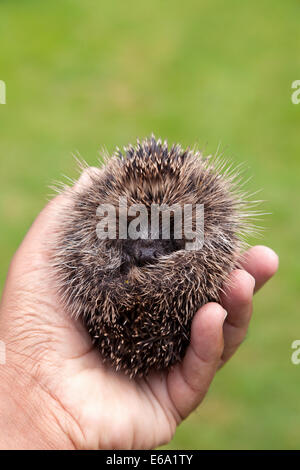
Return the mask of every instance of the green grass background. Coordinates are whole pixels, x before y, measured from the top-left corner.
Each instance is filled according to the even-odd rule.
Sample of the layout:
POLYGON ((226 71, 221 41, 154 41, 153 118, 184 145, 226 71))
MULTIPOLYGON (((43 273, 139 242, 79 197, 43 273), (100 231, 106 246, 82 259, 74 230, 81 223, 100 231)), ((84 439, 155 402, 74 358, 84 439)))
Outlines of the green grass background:
POLYGON ((254 175, 248 186, 252 191, 262 187, 261 197, 267 201, 263 209, 273 213, 262 222, 266 229, 262 241, 277 250, 281 258, 280 271, 271 283, 256 296, 254 318, 247 339, 234 359, 217 376, 202 406, 181 425, 168 448, 231 449, 300 448, 300 367, 291 364, 291 341, 300 338, 299 193, 300 106, 291 103, 291 83, 300 77, 300 2, 296 0, 261 0, 257 1, 219 0, 187 0, 183 2, 172 0, 115 0, 110 2, 87 0, 66 0, 42 2, 37 0, 0 0, 0 78, 7 84, 7 104, 0 107, 0 282, 3 286, 10 259, 31 223, 50 195, 47 186, 64 174, 74 177, 76 173, 72 152, 78 152, 92 165, 96 164, 102 146, 110 150, 153 132, 158 136, 187 145, 196 143, 207 152, 215 152, 219 144, 227 156, 237 164, 246 162, 246 176, 254 175))

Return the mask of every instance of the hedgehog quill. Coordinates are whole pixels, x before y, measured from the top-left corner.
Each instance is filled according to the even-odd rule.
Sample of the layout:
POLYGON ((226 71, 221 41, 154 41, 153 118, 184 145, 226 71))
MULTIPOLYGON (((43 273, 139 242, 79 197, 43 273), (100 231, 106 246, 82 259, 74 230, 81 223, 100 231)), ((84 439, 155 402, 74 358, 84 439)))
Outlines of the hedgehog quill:
POLYGON ((79 191, 73 191, 59 220, 59 227, 52 253, 52 271, 57 282, 59 295, 71 315, 82 320, 102 358, 117 370, 121 370, 132 377, 147 375, 151 369, 164 370, 182 359, 189 343, 192 319, 199 308, 209 301, 219 301, 219 295, 230 273, 237 265, 240 254, 245 245, 245 237, 252 229, 250 204, 247 196, 241 188, 237 174, 218 158, 203 156, 201 152, 184 149, 179 145, 169 147, 167 143, 152 137, 115 153, 98 172, 90 172, 90 182, 79 191))

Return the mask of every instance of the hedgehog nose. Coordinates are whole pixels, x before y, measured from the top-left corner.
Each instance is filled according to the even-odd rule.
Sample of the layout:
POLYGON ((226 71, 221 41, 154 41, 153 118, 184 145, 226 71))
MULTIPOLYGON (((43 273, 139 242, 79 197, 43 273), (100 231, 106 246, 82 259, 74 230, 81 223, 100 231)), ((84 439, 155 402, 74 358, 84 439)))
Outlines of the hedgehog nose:
POLYGON ((143 265, 147 263, 151 263, 156 257, 156 250, 154 247, 148 246, 142 246, 137 250, 136 259, 139 265, 143 265))

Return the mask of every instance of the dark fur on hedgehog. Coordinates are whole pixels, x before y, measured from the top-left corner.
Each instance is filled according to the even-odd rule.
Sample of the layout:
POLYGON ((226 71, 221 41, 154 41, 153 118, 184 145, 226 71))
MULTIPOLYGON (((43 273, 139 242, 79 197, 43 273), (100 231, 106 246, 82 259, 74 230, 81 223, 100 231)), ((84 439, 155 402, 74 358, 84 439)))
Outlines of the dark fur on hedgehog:
POLYGON ((235 267, 241 247, 241 233, 247 229, 242 216, 246 204, 229 171, 221 171, 224 165, 212 158, 203 158, 202 153, 184 150, 178 144, 169 148, 166 142, 157 141, 153 137, 135 145, 127 147, 123 154, 119 151, 108 161, 102 172, 92 175, 90 184, 81 191, 74 192, 62 217, 53 255, 53 270, 59 286, 59 294, 71 314, 82 319, 103 359, 132 377, 146 375, 150 369, 160 370, 168 368, 183 357, 190 339, 191 322, 197 310, 208 301, 218 301, 220 290, 230 271, 235 267), (119 196, 127 196, 128 204, 143 203, 149 207, 152 202, 159 204, 204 204, 204 219, 205 235, 204 246, 198 251, 186 251, 184 240, 143 240, 99 240, 95 229, 100 218, 95 215, 99 204, 108 203, 118 206, 119 196))

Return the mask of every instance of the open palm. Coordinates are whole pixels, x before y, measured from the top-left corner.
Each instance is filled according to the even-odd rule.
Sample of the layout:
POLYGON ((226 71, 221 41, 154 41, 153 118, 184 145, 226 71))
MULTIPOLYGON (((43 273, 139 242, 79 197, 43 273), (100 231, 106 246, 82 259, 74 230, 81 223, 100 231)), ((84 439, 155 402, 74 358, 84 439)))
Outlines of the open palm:
POLYGON ((235 270, 231 275, 230 288, 222 295, 222 306, 215 303, 207 304, 198 311, 193 321, 190 345, 183 361, 168 372, 159 373, 153 372, 147 378, 131 380, 121 372, 117 373, 102 363, 99 352, 93 348, 89 337, 80 322, 73 319, 64 311, 56 295, 49 271, 48 242, 54 233, 57 210, 65 196, 61 195, 51 201, 35 221, 12 261, 1 303, 0 318, 0 338, 6 345, 7 362, 0 367, 1 390, 2 396, 9 395, 7 411, 2 401, 1 416, 9 415, 17 441, 11 442, 9 425, 5 446, 13 448, 62 448, 109 449, 152 448, 167 442, 172 438, 177 425, 197 407, 204 397, 217 370, 233 354, 245 337, 252 310, 253 291, 263 285, 276 271, 278 260, 273 251, 268 248, 260 246, 250 249, 244 261, 244 269, 235 270), (31 431, 27 434, 25 430, 29 422, 31 431))

